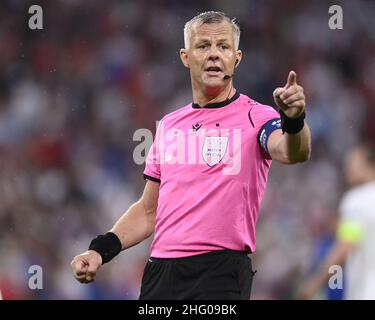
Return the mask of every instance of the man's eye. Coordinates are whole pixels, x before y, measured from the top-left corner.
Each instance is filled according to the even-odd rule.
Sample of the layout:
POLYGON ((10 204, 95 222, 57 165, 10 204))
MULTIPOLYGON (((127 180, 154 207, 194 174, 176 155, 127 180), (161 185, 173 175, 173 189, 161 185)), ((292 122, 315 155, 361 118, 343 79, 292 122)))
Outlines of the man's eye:
POLYGON ((228 47, 229 46, 225 45, 220 46, 223 48, 221 49, 228 49, 228 47))
POLYGON ((203 49, 207 47, 207 45, 205 44, 201 45, 198 46, 199 49, 203 49))

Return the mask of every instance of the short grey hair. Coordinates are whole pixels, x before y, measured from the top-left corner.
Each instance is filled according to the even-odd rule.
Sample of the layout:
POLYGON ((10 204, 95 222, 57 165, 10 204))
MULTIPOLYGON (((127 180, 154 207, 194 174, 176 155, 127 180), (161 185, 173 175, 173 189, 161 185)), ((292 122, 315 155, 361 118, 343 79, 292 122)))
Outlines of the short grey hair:
POLYGON ((197 22, 201 22, 203 24, 222 23, 220 22, 227 21, 232 25, 234 34, 235 50, 238 50, 240 38, 240 29, 237 23, 235 18, 230 19, 224 12, 209 11, 201 13, 194 17, 185 24, 184 29, 184 44, 186 49, 189 49, 191 31, 191 27, 197 22))

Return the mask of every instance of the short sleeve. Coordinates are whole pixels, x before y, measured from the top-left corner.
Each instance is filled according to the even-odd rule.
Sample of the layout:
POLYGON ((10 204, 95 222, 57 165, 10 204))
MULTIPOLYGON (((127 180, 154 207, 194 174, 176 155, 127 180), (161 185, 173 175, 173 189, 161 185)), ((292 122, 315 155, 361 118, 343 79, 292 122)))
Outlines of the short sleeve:
POLYGON ((258 132, 257 139, 260 146, 266 159, 271 159, 271 155, 270 157, 267 146, 268 142, 268 139, 272 132, 276 130, 281 129, 281 122, 279 113, 275 109, 270 106, 260 104, 256 104, 250 109, 249 113, 249 117, 250 121, 253 126, 258 132))
POLYGON ((160 137, 163 125, 163 120, 161 120, 157 128, 154 141, 153 142, 147 156, 146 161, 144 172, 144 179, 145 179, 161 183, 160 158, 160 137))

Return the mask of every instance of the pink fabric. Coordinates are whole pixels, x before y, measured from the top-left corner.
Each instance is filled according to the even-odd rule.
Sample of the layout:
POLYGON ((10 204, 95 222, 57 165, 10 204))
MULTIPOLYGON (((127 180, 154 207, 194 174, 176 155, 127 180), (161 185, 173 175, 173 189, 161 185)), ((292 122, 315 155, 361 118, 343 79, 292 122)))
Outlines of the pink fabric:
POLYGON ((192 103, 165 116, 159 124, 154 142, 148 154, 144 174, 161 180, 158 202, 155 235, 151 249, 151 257, 170 258, 191 256, 217 250, 229 249, 243 251, 250 250, 254 252, 256 248, 256 234, 255 229, 259 213, 260 202, 263 196, 271 161, 264 153, 258 142, 257 136, 262 125, 272 119, 279 118, 279 115, 272 107, 260 104, 243 94, 226 106, 218 108, 192 108, 192 103))

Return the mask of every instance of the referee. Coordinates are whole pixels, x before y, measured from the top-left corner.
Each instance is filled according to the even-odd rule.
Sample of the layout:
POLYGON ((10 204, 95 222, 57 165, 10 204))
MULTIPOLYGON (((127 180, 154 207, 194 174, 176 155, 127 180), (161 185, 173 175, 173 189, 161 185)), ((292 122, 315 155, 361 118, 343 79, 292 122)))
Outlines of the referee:
POLYGON ((153 145, 149 151, 144 172, 146 183, 143 195, 123 214, 110 231, 92 240, 87 251, 75 257, 71 263, 75 278, 82 283, 92 282, 101 265, 108 262, 122 251, 139 243, 154 234, 150 258, 145 267, 139 299, 249 299, 253 277, 250 254, 256 250, 255 228, 271 162, 276 160, 287 165, 308 160, 310 155, 310 131, 305 120, 305 98, 302 87, 297 84, 295 71, 291 71, 284 87, 277 88, 273 93, 279 112, 270 106, 261 104, 235 90, 233 86, 233 74, 243 58, 239 48, 240 30, 236 22, 223 13, 210 11, 199 14, 186 23, 184 30, 185 47, 179 51, 183 65, 190 70, 193 102, 163 117, 159 124, 153 145))

